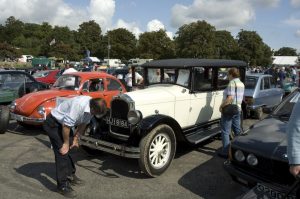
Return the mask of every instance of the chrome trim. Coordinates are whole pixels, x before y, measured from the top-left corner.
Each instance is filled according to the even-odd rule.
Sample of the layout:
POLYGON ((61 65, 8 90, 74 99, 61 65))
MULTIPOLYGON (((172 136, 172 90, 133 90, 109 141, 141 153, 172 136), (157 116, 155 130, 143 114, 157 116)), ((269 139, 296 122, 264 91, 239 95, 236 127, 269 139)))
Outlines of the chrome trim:
POLYGON ((20 115, 12 113, 10 113, 11 119, 15 119, 16 121, 27 122, 35 122, 41 124, 45 121, 45 118, 33 118, 27 117, 20 115), (21 118, 23 119, 20 119, 21 118))

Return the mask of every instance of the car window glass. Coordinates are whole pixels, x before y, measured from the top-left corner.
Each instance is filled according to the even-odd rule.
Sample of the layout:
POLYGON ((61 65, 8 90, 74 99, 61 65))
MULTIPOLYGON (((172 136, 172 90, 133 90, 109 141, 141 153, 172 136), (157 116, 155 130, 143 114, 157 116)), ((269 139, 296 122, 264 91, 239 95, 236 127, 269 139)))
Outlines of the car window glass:
POLYGON ((121 84, 115 80, 110 78, 107 78, 107 89, 108 91, 119 90, 121 88, 121 84))
POLYGON ((69 75, 64 75, 60 76, 54 84, 53 87, 56 88, 64 89, 69 90, 77 90, 79 88, 80 78, 80 77, 69 75))
POLYGON ((269 77, 264 77, 264 89, 270 89, 271 87, 269 79, 269 77))
POLYGON ((193 83, 195 92, 196 91, 207 91, 212 89, 212 68, 206 67, 208 68, 201 67, 196 67, 195 69, 194 78, 194 82, 193 83))
POLYGON ((269 77, 270 84, 271 88, 275 88, 275 85, 274 78, 269 77))
POLYGON ((93 79, 89 80, 89 89, 88 87, 89 92, 93 92, 102 91, 104 90, 103 81, 102 79, 93 79))
POLYGON ((181 69, 178 71, 178 75, 177 79, 176 84, 181 85, 185 87, 187 87, 189 83, 189 81, 190 71, 186 69, 181 69))
POLYGON ((257 85, 258 78, 256 77, 250 76, 246 76, 245 81, 245 89, 255 89, 256 83, 257 85))
POLYGON ((282 104, 278 106, 278 108, 274 111, 273 115, 281 116, 285 116, 287 120, 292 112, 294 105, 298 102, 300 95, 299 91, 295 92, 290 95, 285 99, 284 100, 282 104))
POLYGON ((229 82, 228 75, 228 68, 219 68, 218 71, 218 78, 217 82, 218 86, 218 89, 225 89, 227 86, 229 82))
POLYGON ((264 90, 264 88, 263 83, 264 83, 262 78, 260 81, 260 90, 264 90))
POLYGON ((84 83, 82 87, 82 91, 88 91, 89 81, 88 81, 84 82, 84 83))

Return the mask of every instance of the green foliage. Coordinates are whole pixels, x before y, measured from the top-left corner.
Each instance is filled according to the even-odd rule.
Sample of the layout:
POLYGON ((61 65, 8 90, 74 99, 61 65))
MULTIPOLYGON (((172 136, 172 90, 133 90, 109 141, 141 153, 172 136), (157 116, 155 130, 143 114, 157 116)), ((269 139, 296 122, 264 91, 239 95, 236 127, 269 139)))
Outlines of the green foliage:
POLYGON ((8 59, 14 60, 15 59, 20 56, 20 52, 18 52, 18 50, 14 48, 10 45, 6 43, 0 43, 0 58, 1 60, 8 59))
POLYGON ((215 29, 216 28, 204 21, 198 21, 192 23, 181 26, 176 34, 178 35, 175 39, 176 44, 177 56, 181 57, 185 57, 190 58, 188 57, 199 58, 213 58, 215 55, 215 29))
POLYGON ((173 58, 175 55, 175 46, 173 42, 167 35, 165 31, 166 30, 158 30, 160 31, 146 32, 142 34, 141 33, 138 43, 138 55, 140 58, 149 59, 158 59, 173 58))
POLYGON ((297 56, 297 52, 296 49, 289 47, 283 47, 281 48, 277 51, 274 52, 274 55, 277 56, 297 56))
POLYGON ((136 48, 137 40, 134 35, 134 34, 129 31, 123 28, 119 28, 111 31, 108 31, 106 34, 103 38, 102 46, 103 48, 103 53, 104 57, 108 57, 108 51, 107 53, 108 47, 108 43, 110 46, 110 58, 118 58, 122 60, 128 60, 131 58, 136 56, 136 48))
POLYGON ((270 47, 265 44, 260 36, 254 31, 249 31, 241 30, 238 34, 237 38, 240 52, 239 53, 239 58, 247 62, 252 66, 253 65, 261 65, 259 66, 265 65, 263 66, 270 65, 272 62, 271 58, 272 52, 270 48, 270 47))

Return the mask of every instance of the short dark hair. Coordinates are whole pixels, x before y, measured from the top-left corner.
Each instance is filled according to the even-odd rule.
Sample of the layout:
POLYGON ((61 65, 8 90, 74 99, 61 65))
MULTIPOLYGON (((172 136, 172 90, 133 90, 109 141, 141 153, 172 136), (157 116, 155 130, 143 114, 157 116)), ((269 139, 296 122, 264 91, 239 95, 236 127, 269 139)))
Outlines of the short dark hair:
POLYGON ((101 98, 93 98, 95 99, 91 99, 90 102, 90 109, 93 109, 96 114, 99 115, 105 115, 107 111, 107 105, 105 100, 101 98))
POLYGON ((232 76, 234 78, 239 78, 240 76, 239 70, 236 68, 231 68, 228 70, 228 74, 232 76))

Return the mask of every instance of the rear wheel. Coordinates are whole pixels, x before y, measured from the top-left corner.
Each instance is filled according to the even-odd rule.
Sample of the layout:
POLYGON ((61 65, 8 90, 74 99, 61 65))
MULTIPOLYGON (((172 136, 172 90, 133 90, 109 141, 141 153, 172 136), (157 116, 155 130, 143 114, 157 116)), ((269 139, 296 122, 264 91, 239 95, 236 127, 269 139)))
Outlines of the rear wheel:
POLYGON ((176 149, 176 139, 175 134, 173 130, 170 126, 166 125, 159 125, 152 130, 149 134, 142 138, 140 142, 140 150, 141 150, 139 162, 140 167, 143 172, 147 175, 151 177, 155 177, 160 175, 165 172, 171 163, 174 157, 176 149))
POLYGON ((10 117, 9 108, 6 106, 0 106, 0 134, 4 134, 7 130, 9 122, 10 117))

